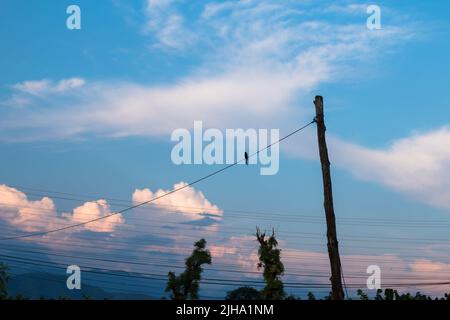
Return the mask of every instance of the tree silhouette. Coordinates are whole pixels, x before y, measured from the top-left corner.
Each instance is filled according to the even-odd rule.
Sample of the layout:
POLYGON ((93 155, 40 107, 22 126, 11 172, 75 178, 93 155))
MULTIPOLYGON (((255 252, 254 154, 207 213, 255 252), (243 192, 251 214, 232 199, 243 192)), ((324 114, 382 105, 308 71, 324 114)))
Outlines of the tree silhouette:
POLYGON ((316 297, 315 296, 312 292, 308 292, 307 296, 308 300, 316 300, 316 297))
POLYGON ((7 299, 8 295, 7 294, 7 287, 9 279, 8 268, 9 270, 8 266, 2 263, 0 263, 0 300, 7 299))
POLYGON ((226 298, 224 299, 229 300, 260 300, 261 298, 261 293, 256 289, 252 287, 244 286, 228 292, 226 298))
POLYGON ((201 239, 194 244, 194 249, 190 257, 187 258, 185 262, 186 270, 177 277, 174 272, 169 272, 167 285, 165 291, 167 292, 171 292, 171 298, 174 300, 184 300, 189 299, 194 300, 198 299, 199 283, 201 279, 201 274, 203 271, 202 264, 211 264, 211 256, 209 251, 205 249, 206 247, 206 239, 201 239))
MULTIPOLYGON (((445 294, 443 298, 433 297, 418 292, 414 295, 408 292, 401 294, 400 295, 396 289, 386 288, 383 294, 383 290, 379 289, 377 291, 374 300, 383 300, 387 301, 400 300, 450 300, 450 294, 445 294)), ((357 293, 361 300, 369 300, 368 295, 362 290, 358 288, 357 293)))
POLYGON ((277 249, 278 243, 275 237, 274 231, 272 229, 272 235, 266 238, 266 234, 261 232, 259 228, 257 228, 256 236, 260 246, 258 251, 259 257, 258 269, 264 268, 263 277, 266 284, 261 293, 262 299, 273 300, 282 300, 285 296, 283 281, 280 279, 284 272, 284 266, 281 260, 280 253, 281 255, 281 250, 277 249))

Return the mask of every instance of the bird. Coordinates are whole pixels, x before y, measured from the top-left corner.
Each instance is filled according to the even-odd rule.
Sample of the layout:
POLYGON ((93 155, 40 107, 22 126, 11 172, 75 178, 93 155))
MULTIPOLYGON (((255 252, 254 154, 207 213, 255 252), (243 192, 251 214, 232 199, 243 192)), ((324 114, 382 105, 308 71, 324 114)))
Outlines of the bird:
POLYGON ((247 166, 249 163, 249 157, 247 152, 246 151, 244 155, 245 157, 245 162, 247 166))

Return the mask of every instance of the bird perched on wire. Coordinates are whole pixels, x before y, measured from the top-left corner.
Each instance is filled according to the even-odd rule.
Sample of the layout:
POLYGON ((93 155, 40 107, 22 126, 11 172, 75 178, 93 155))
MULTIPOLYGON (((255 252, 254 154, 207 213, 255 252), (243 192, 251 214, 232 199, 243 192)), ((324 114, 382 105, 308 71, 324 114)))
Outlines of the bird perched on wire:
POLYGON ((245 152, 244 156, 245 158, 245 162, 247 166, 249 163, 249 156, 247 152, 245 152))

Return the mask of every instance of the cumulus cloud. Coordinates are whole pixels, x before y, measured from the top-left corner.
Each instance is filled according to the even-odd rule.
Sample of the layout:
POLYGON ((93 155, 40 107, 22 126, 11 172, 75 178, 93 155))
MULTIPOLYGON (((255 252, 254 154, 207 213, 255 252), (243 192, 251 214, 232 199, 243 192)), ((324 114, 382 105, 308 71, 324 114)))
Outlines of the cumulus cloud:
POLYGON ((211 217, 216 219, 222 217, 223 211, 218 206, 211 203, 204 195, 201 191, 199 191, 183 182, 179 182, 173 186, 173 190, 166 190, 160 189, 154 192, 147 188, 143 189, 136 189, 132 196, 133 203, 136 204, 142 203, 161 196, 169 192, 182 188, 181 190, 157 200, 153 201, 151 204, 160 209, 167 214, 178 214, 190 220, 196 220, 203 219, 207 213, 211 217))
MULTIPOLYGON (((48 197, 44 197, 39 200, 29 200, 26 194, 16 189, 3 184, 0 187, 0 218, 9 224, 23 231, 30 232, 38 232, 50 230, 99 218, 112 214, 109 206, 105 200, 87 202, 76 208, 70 213, 58 214, 53 200, 48 197)), ((120 225, 124 223, 123 217, 119 214, 72 229, 73 231, 84 230, 88 230, 96 232, 112 232, 120 225)))
POLYGON ((3 184, 4 185, 0 185, 0 218, 17 227, 22 230, 30 232, 42 231, 47 226, 60 220, 62 220, 57 217, 56 210, 53 200, 47 197, 44 197, 40 200, 33 201, 28 199, 24 193, 16 189, 3 184))
POLYGON ((81 231, 88 231, 110 235, 118 235, 127 238, 136 233, 143 235, 150 235, 155 232, 178 230, 179 225, 186 234, 177 233, 167 233, 167 238, 175 243, 185 244, 187 240, 201 228, 203 237, 215 236, 219 230, 219 225, 224 212, 216 205, 211 203, 202 192, 188 186, 184 181, 174 185, 172 190, 166 190, 160 189, 153 192, 149 189, 136 189, 132 196, 132 201, 136 204, 144 202, 176 189, 183 189, 152 203, 152 207, 157 210, 151 210, 151 214, 140 215, 149 212, 142 208, 143 212, 138 212, 141 224, 137 223, 126 223, 125 219, 122 214, 117 214, 110 206, 107 201, 102 199, 86 202, 76 207, 72 211, 59 213, 53 200, 49 197, 43 197, 37 200, 31 200, 24 192, 6 185, 0 185, 0 219, 12 227, 11 232, 18 230, 28 232, 39 232, 51 230, 67 226, 81 224, 87 221, 95 220, 57 235, 58 241, 65 239, 66 243, 77 238, 77 233, 81 231))
POLYGON ((209 246, 208 246, 215 264, 222 265, 237 267, 244 272, 246 277, 260 277, 257 267, 259 260, 257 252, 257 242, 255 236, 241 235, 242 236, 237 235, 225 239, 221 239, 217 241, 210 241, 209 246))
POLYGON ((63 214, 63 216, 69 219, 73 224, 81 223, 85 221, 93 220, 101 218, 107 216, 111 217, 95 221, 84 226, 85 229, 97 232, 113 232, 117 226, 123 224, 124 220, 121 214, 113 214, 108 203, 104 200, 101 199, 96 201, 91 202, 87 202, 73 210, 73 213, 63 214))
MULTIPOLYGON (((447 280, 450 265, 431 254, 427 259, 409 259, 393 254, 372 255, 366 254, 341 254, 347 284, 364 288, 367 277, 367 266, 373 264, 380 266, 382 273, 382 287, 388 287, 390 283, 400 284, 400 291, 422 291, 440 294, 450 286, 429 287, 408 285, 408 283, 435 282, 447 280)), ((43 231, 59 226, 77 223, 111 214, 113 212, 105 200, 90 201, 76 208, 70 213, 58 214, 53 200, 47 197, 31 201, 23 192, 5 185, 0 185, 0 219, 21 230, 29 232, 43 231)), ((256 269, 258 259, 257 250, 258 246, 254 236, 234 236, 224 239, 220 236, 206 233, 209 248, 215 265, 231 266, 240 270, 248 277, 261 278, 261 272, 256 269)), ((288 246, 287 241, 280 241, 281 256, 287 272, 283 279, 287 282, 306 282, 328 284, 329 262, 327 253, 303 250, 297 247, 288 246)), ((192 251, 193 235, 188 233, 186 229, 179 230, 169 240, 161 239, 163 243, 153 242, 151 239, 140 248, 149 254, 157 254, 160 259, 162 254, 168 254, 182 265, 182 259, 192 251)), ((217 213, 219 209, 208 201, 201 192, 192 188, 178 199, 174 207, 172 202, 156 203, 162 209, 184 215, 187 206, 197 208, 185 216, 189 219, 195 219, 204 212, 217 213), (199 207, 207 208, 200 211, 199 207)), ((104 220, 101 224, 86 225, 83 229, 99 233, 109 233, 114 231, 125 222, 122 216, 118 215, 104 220)), ((78 234, 70 233, 57 236, 58 241, 41 242, 45 246, 60 250, 66 248, 70 251, 78 234)), ((171 190, 160 190, 153 192, 146 188, 133 193, 133 200, 139 202, 171 190)), ((114 253, 117 248, 114 243, 101 242, 107 252, 114 253)), ((121 236, 127 238, 126 230, 120 229, 121 236)), ((181 181, 174 189, 186 185, 181 181)), ((230 275, 217 273, 225 279, 230 275)), ((143 229, 148 233, 148 228, 143 224, 143 229)), ((123 265, 131 270, 135 270, 131 267, 123 265)), ((438 251, 442 258, 441 250, 438 251)), ((95 241, 94 237, 89 241, 95 241)))

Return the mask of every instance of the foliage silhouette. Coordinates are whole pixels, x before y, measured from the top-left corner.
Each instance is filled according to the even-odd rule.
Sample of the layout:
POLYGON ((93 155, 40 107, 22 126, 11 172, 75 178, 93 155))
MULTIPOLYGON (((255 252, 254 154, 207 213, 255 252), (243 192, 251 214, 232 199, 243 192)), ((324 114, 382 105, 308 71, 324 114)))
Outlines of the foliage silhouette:
POLYGON ((7 290, 9 278, 9 275, 8 270, 9 270, 8 266, 2 263, 0 263, 0 300, 7 299, 8 295, 7 294, 7 290))
POLYGON ((261 293, 256 289, 252 287, 244 286, 228 292, 226 297, 225 300, 261 300, 261 293))
POLYGON ((281 250, 277 248, 278 244, 273 229, 271 237, 266 237, 266 234, 261 232, 259 228, 257 228, 256 235, 257 240, 260 246, 258 252, 259 258, 258 269, 263 269, 263 277, 266 284, 261 293, 262 298, 268 300, 282 300, 285 296, 284 286, 281 277, 284 272, 284 266, 281 260, 281 250))
POLYGON ((190 257, 187 258, 185 262, 186 270, 177 277, 174 272, 169 272, 167 285, 165 291, 167 292, 171 292, 171 298, 174 300, 184 300, 189 299, 194 300, 198 299, 199 283, 201 279, 201 274, 203 271, 202 264, 211 264, 211 255, 209 251, 205 249, 206 247, 206 239, 201 239, 194 244, 194 249, 190 257))

